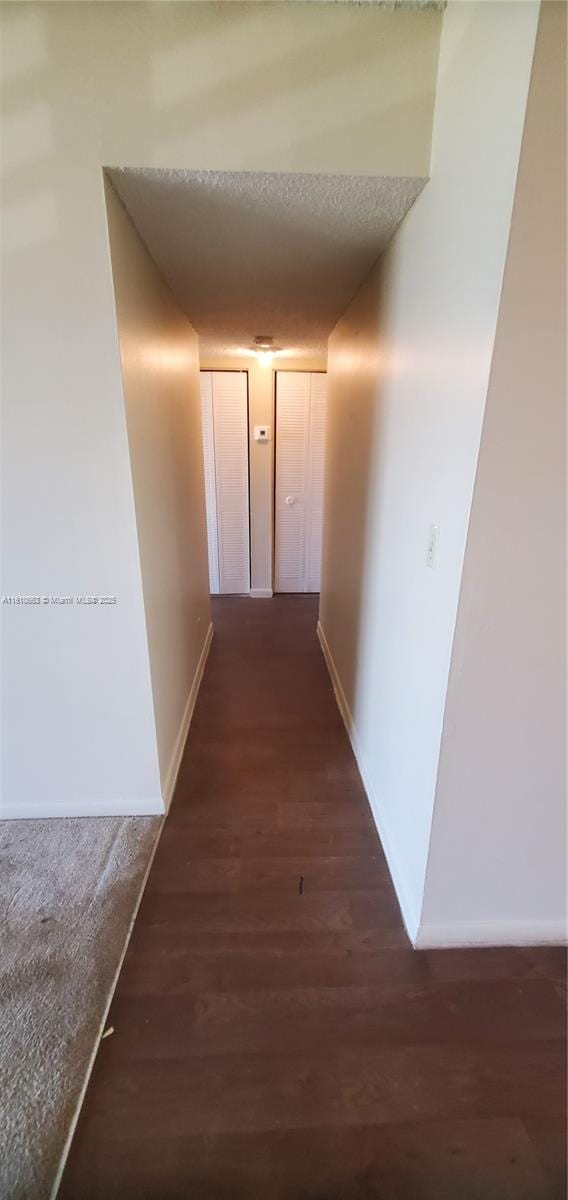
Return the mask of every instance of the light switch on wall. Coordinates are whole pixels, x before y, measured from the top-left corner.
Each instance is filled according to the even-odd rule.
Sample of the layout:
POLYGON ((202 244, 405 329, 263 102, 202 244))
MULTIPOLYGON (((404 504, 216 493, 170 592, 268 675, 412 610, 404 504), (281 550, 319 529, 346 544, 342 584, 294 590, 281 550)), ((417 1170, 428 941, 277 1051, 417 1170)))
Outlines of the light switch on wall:
POLYGON ((429 533, 427 546, 426 563, 427 567, 435 570, 437 563, 437 557, 439 534, 439 525, 431 524, 429 529, 429 533))
POLYGON ((258 442, 269 442, 271 434, 271 427, 266 425, 254 425, 254 440, 258 442))

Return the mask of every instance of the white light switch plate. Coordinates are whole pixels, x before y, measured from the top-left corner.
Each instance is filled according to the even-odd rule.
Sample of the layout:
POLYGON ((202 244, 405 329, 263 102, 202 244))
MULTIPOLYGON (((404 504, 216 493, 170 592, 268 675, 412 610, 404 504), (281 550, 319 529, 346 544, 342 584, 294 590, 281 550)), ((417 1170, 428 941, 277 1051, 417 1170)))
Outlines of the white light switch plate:
POLYGON ((426 566, 432 569, 435 569, 437 564, 437 558, 439 534, 439 526, 431 523, 429 530, 426 558, 426 566))

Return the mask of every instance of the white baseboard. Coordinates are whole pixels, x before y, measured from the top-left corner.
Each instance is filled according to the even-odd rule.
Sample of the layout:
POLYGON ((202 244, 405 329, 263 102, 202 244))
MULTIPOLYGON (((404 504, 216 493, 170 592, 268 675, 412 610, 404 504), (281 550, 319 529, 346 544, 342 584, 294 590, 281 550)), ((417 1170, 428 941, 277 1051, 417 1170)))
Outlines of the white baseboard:
POLYGON ((263 599, 273 598, 273 589, 269 588, 265 589, 261 588, 250 588, 250 598, 263 599))
POLYGON ((332 683, 338 707, 345 725, 359 769, 371 811, 385 855, 406 931, 413 945, 415 944, 419 925, 419 915, 411 899, 382 817, 379 803, 361 747, 354 722, 326 636, 320 621, 317 622, 317 634, 332 683))
POLYGON ((420 923, 420 916, 410 898, 381 816, 380 808, 358 738, 355 726, 323 628, 318 621, 317 633, 333 686, 338 706, 346 728, 360 772, 387 861, 403 919, 409 937, 416 949, 438 949, 456 947, 565 945, 567 938, 566 922, 561 919, 546 921, 505 921, 434 923, 420 923))
POLYGON ((420 926, 415 943, 417 949, 439 949, 457 947, 493 947, 497 946, 512 947, 516 946, 565 945, 567 938, 567 925, 563 920, 540 921, 516 921, 495 921, 439 923, 425 923, 420 926))
POLYGON ((162 798, 157 796, 155 799, 134 800, 90 801, 82 807, 70 802, 43 802, 7 803, 0 808, 0 819, 14 820, 23 819, 45 819, 71 817, 89 817, 163 815, 165 810, 162 798))
POLYGON ((195 672, 177 736, 163 787, 163 803, 167 813, 174 792, 180 765, 189 729, 213 636, 213 624, 210 622, 195 672))
POLYGON ((92 800, 82 806, 68 801, 53 801, 37 800, 21 803, 6 803, 0 807, 0 819, 4 820, 61 818, 68 817, 94 817, 163 815, 169 806, 174 789, 187 735, 213 635, 213 625, 210 623, 192 683, 163 788, 164 799, 160 796, 142 799, 92 800))

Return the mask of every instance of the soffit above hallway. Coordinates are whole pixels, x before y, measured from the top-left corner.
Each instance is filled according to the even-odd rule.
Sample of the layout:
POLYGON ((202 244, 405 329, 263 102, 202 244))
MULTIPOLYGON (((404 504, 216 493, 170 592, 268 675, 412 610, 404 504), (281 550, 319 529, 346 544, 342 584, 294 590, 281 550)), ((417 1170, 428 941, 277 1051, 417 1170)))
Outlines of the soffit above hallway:
POLYGON ((357 289, 425 185, 424 178, 237 172, 198 172, 177 170, 114 168, 107 173, 155 263, 199 335, 202 355, 229 357, 247 350, 256 334, 269 334, 291 355, 318 356, 326 352, 328 336, 357 289))

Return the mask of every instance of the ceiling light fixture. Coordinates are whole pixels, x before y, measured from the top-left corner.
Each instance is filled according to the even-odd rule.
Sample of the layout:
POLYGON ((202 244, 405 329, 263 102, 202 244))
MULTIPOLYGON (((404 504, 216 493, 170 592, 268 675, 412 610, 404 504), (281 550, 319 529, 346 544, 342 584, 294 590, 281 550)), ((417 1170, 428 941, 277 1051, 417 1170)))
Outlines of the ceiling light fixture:
POLYGON ((259 335, 254 338, 252 348, 256 354, 258 361, 261 366, 269 366, 272 362, 274 355, 280 351, 282 347, 274 346, 274 337, 265 335, 259 335))

